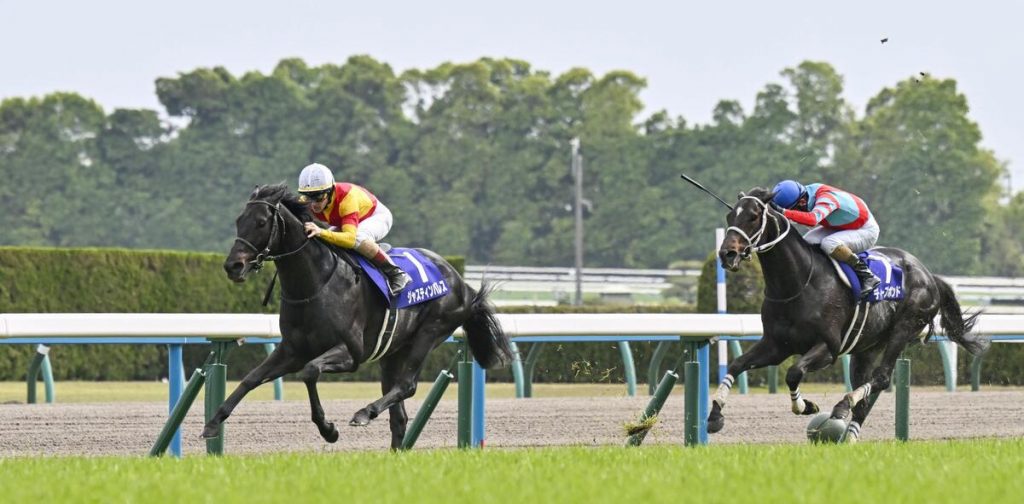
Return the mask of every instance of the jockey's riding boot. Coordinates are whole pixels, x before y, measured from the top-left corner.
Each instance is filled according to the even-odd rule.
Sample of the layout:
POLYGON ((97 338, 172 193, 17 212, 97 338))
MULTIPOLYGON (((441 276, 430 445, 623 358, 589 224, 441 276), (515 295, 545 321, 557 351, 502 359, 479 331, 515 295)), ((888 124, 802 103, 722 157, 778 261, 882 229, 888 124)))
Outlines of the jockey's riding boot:
POLYGON ((401 293, 402 289, 411 281, 411 277, 392 262, 389 261, 382 265, 378 265, 388 280, 389 288, 393 297, 401 293))
POLYGON ((861 290, 859 296, 860 300, 866 300, 877 286, 881 283, 881 280, 873 273, 865 262, 858 257, 855 265, 851 265, 861 283, 861 290))
POLYGON ((390 257, 385 254, 374 241, 367 239, 356 245, 355 250, 375 264, 388 280, 388 286, 392 297, 397 296, 408 283, 411 282, 411 278, 407 274, 391 261, 390 257))
POLYGON ((835 248, 831 254, 834 259, 845 263, 852 267, 861 283, 861 288, 859 295, 859 300, 865 300, 881 282, 879 278, 874 274, 863 260, 855 254, 845 245, 840 245, 835 248))

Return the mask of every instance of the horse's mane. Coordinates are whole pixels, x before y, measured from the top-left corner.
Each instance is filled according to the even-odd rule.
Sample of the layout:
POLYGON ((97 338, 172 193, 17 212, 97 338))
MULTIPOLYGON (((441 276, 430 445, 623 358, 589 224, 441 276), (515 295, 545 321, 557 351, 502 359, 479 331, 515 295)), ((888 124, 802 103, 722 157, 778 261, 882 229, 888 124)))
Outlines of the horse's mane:
POLYGON ((751 189, 745 193, 748 196, 756 197, 765 202, 769 201, 773 195, 772 191, 766 188, 760 187, 759 186, 751 189))
POLYGON ((302 222, 308 222, 314 219, 313 215, 308 206, 299 201, 299 196, 289 191, 287 185, 283 183, 265 185, 256 187, 250 197, 250 200, 264 200, 273 203, 280 202, 294 215, 302 222))

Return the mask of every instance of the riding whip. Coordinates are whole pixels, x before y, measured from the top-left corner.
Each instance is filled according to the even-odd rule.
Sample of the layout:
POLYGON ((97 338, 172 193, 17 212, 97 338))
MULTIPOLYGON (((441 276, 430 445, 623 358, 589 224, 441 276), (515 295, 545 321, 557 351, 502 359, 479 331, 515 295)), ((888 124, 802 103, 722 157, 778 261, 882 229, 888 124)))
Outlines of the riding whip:
POLYGON ((689 182, 701 190, 712 196, 732 211, 733 208, 734 207, 725 201, 720 197, 705 187, 694 179, 685 174, 681 174, 681 178, 682 178, 689 182))

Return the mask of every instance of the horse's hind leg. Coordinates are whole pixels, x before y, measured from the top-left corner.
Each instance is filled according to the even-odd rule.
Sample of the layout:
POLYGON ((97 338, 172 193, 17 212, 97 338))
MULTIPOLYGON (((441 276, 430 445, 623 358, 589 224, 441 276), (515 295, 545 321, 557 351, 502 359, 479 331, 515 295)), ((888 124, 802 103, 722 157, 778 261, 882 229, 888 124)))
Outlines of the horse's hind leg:
POLYGON ((299 375, 306 385, 310 403, 312 420, 316 425, 321 435, 328 443, 335 443, 339 437, 339 433, 334 424, 326 421, 324 411, 318 395, 317 386, 318 377, 323 373, 348 372, 353 371, 358 367, 344 343, 331 349, 306 364, 299 375))
POLYGON ((786 379, 790 392, 793 413, 799 415, 809 415, 817 413, 820 409, 815 403, 801 397, 799 385, 806 373, 823 369, 833 362, 830 351, 825 343, 819 343, 806 353, 792 366, 787 370, 786 379))
POLYGON ((921 323, 905 320, 898 323, 891 333, 890 341, 886 347, 878 366, 873 369, 870 380, 847 394, 837 403, 833 409, 831 417, 835 419, 845 419, 850 416, 851 410, 861 402, 873 394, 886 390, 890 386, 892 374, 896 360, 910 342, 917 337, 923 327, 921 323))
MULTIPOLYGON (((389 373, 392 381, 390 387, 384 393, 382 397, 356 412, 350 421, 350 425, 357 426, 364 426, 379 415, 382 411, 402 402, 415 394, 417 386, 417 380, 426 357, 430 350, 455 329, 446 327, 441 330, 435 329, 420 329, 413 337, 413 342, 409 345, 386 357, 382 360, 383 366, 382 372, 389 373), (434 335, 428 338, 425 334, 434 335)), ((392 424, 393 446, 395 441, 394 423, 392 424)), ((404 420, 401 429, 404 437, 404 420)))
POLYGON ((722 412, 730 389, 736 376, 746 371, 770 365, 776 365, 788 356, 785 351, 780 349, 770 340, 762 339, 753 345, 750 350, 735 359, 729 364, 727 373, 720 383, 708 417, 707 428, 709 433, 719 432, 724 426, 724 416, 722 412))
POLYGON ((213 438, 219 434, 221 425, 229 416, 233 410, 247 393, 260 385, 301 369, 302 361, 295 357, 285 345, 280 345, 260 364, 246 375, 229 397, 222 403, 204 429, 202 433, 202 438, 213 438))
MULTIPOLYGON (((395 450, 400 449, 406 433, 406 429, 408 421, 408 416, 404 405, 404 401, 400 401, 389 407, 389 422, 391 434, 391 449, 395 450)), ((382 379, 382 395, 387 393, 393 388, 395 381, 395 377, 398 373, 401 363, 396 359, 388 359, 381 363, 382 379)))

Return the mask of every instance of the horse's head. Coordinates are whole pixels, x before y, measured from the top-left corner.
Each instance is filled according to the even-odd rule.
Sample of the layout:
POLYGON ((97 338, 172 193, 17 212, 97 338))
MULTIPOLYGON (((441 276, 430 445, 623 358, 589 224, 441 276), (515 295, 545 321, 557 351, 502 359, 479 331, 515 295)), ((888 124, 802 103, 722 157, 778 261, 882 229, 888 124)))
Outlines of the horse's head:
POLYGON ((281 254, 280 248, 288 226, 289 208, 292 214, 309 212, 298 201, 296 197, 288 192, 284 184, 259 186, 254 189, 241 213, 236 219, 236 239, 223 265, 229 279, 238 282, 243 282, 249 272, 261 270, 264 260, 272 260, 279 256, 294 253, 294 251, 281 254))
POLYGON ((789 231, 788 221, 769 207, 773 194, 767 189, 755 187, 748 193, 739 193, 738 202, 726 218, 729 227, 718 253, 724 268, 734 271, 738 269, 741 260, 749 259, 752 252, 770 249, 776 243, 789 231), (762 243, 767 225, 769 220, 774 220, 778 237, 769 243, 762 243), (786 231, 782 234, 778 228, 780 220, 785 221, 787 226, 786 231))

